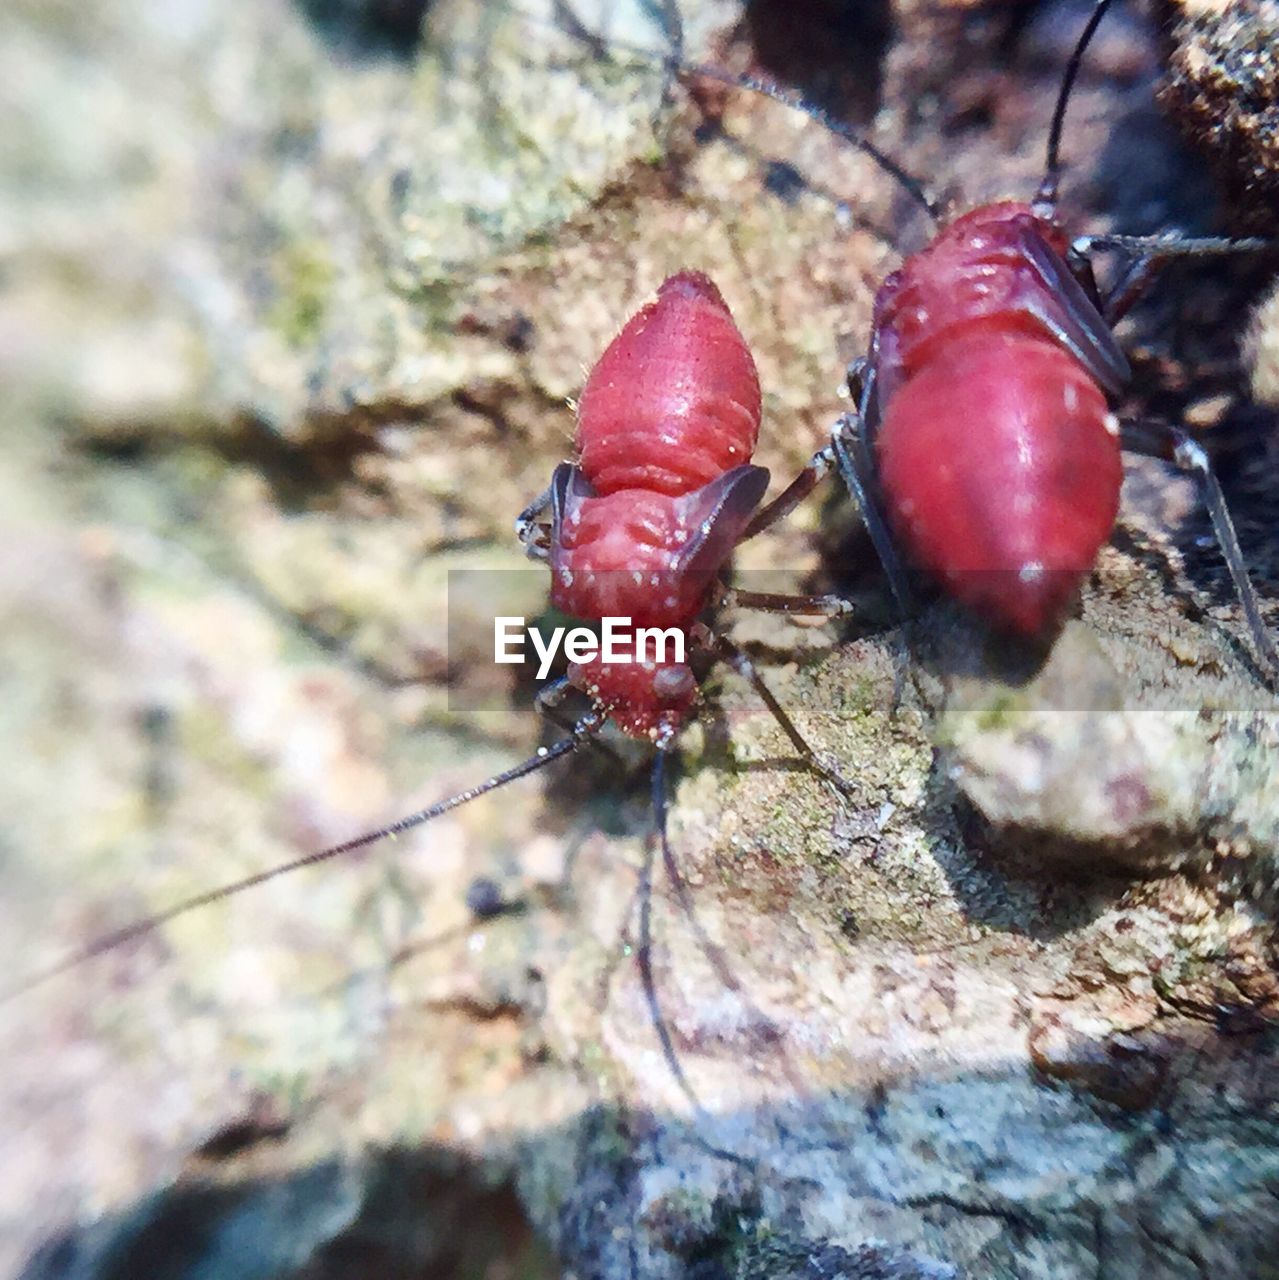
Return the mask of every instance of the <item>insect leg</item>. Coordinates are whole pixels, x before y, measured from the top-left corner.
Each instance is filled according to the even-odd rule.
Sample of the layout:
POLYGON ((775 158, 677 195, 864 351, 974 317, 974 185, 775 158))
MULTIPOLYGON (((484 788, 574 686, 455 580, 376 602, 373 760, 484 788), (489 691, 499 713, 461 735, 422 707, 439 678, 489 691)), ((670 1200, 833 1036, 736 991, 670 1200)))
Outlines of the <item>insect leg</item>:
POLYGON ((833 445, 827 445, 815 453, 803 469, 778 497, 755 514, 738 541, 744 541, 776 523, 789 514, 802 501, 806 498, 836 465, 833 445))
MULTIPOLYGON (((739 540, 743 541, 772 526, 793 511, 840 462, 836 438, 842 428, 837 424, 830 443, 814 453, 809 462, 780 495, 755 514, 739 540)), ((744 607, 793 614, 814 614, 832 617, 850 615, 854 610, 851 602, 832 594, 817 596, 791 596, 768 593, 745 592, 726 587, 721 599, 744 607)), ((867 361, 859 359, 848 367, 849 384, 856 398, 868 400, 874 382, 865 376, 867 361)), ((854 489, 850 482, 849 487, 863 512, 872 510, 863 487, 854 489)), ((884 536, 889 555, 896 560, 884 530, 884 536)), ((876 513, 871 519, 879 520, 876 513)))
POLYGON ((1108 294, 1102 305, 1102 313, 1108 325, 1115 326, 1148 289, 1160 266, 1158 260, 1144 256, 1130 263, 1108 294))
MULTIPOLYGON (((534 707, 537 713, 560 729, 571 733, 576 725, 573 719, 562 712, 558 706, 573 688, 567 676, 562 676, 540 687, 534 695, 534 707)), ((612 759, 621 769, 626 770, 626 764, 621 755, 597 735, 587 739, 587 745, 612 759)))
POLYGON ((1073 270, 1084 273, 1087 281, 1093 278, 1092 260, 1095 253, 1116 250, 1128 256, 1129 260, 1100 308, 1108 326, 1117 324, 1147 289, 1154 277, 1169 259, 1179 257, 1204 257, 1263 252, 1279 248, 1279 241, 1258 238, 1106 235, 1076 237, 1068 251, 1068 259, 1073 270))
POLYGON ((1184 431, 1169 424, 1149 421, 1121 424, 1121 439, 1124 449, 1167 460, 1194 477, 1211 521, 1215 537, 1225 560, 1238 598, 1242 606, 1252 642, 1273 684, 1279 684, 1279 651, 1269 633, 1257 594, 1249 576, 1225 498, 1205 450, 1184 431))
POLYGON ((1071 272, 1084 291, 1095 310, 1105 318, 1104 310, 1105 306, 1095 274, 1092 258, 1085 252, 1077 252, 1073 244, 1067 247, 1065 260, 1071 272))
POLYGON ((1072 245, 1073 252, 1088 255, 1095 251, 1117 250, 1132 255, 1160 258, 1225 256, 1247 253, 1259 253, 1279 248, 1279 241, 1260 237, 1187 237, 1174 233, 1152 236, 1113 234, 1086 235, 1077 238, 1072 245))
POLYGON ((572 722, 560 712, 559 705, 571 688, 568 677, 562 676, 540 687, 536 692, 534 699, 534 707, 539 715, 549 720, 559 728, 572 730, 572 722))
POLYGON ((731 666, 736 673, 749 682, 804 761, 817 773, 832 783, 843 793, 850 796, 856 794, 853 785, 836 770, 822 762, 814 748, 808 743, 763 679, 747 654, 726 638, 712 632, 703 624, 695 624, 694 635, 698 640, 731 666))
POLYGON ((905 570, 893 544, 887 525, 870 495, 873 478, 873 461, 862 428, 861 415, 843 414, 837 422, 832 435, 832 444, 841 475, 858 507, 870 538, 888 579, 900 619, 904 623, 912 616, 913 606, 905 570))
POLYGON ((877 326, 872 332, 868 355, 851 360, 846 370, 846 385, 858 408, 856 416, 844 415, 836 425, 833 441, 846 485, 860 507, 865 525, 890 585, 902 630, 898 641, 893 699, 894 709, 902 703, 910 656, 910 620, 913 616, 913 604, 906 573, 883 518, 870 495, 876 484, 873 445, 879 422, 877 394, 877 362, 880 351, 880 332, 877 326), (851 436, 852 450, 840 442, 843 435, 851 436))
POLYGON ((549 486, 522 511, 515 521, 515 532, 530 559, 546 560, 549 555, 549 535, 545 527, 541 522, 541 518, 552 506, 553 486, 549 486))
POLYGON ((846 369, 845 383, 853 402, 859 406, 859 411, 864 411, 868 384, 873 382, 871 371, 871 364, 867 357, 861 356, 850 361, 846 369))
POLYGON ((722 602, 731 606, 790 615, 836 617, 851 616, 856 608, 850 600, 834 594, 812 595, 790 595, 774 593, 747 591, 729 587, 723 590, 720 598, 722 602))

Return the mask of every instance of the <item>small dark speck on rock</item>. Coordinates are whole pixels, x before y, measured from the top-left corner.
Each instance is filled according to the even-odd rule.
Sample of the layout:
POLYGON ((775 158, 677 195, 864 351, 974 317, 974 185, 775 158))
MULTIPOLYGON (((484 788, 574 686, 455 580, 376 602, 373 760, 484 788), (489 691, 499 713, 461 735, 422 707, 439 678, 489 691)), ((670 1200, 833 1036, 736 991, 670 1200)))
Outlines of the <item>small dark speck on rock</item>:
POLYGON ((495 881, 487 877, 480 876, 473 880, 466 891, 465 902, 469 911, 479 919, 491 919, 503 913, 507 908, 501 889, 495 881))
POLYGON ((787 203, 793 203, 805 189, 805 181, 794 165, 782 160, 773 160, 768 163, 764 178, 764 186, 768 191, 787 203))
POLYGON ((518 353, 525 353, 531 348, 535 332, 535 324, 529 316, 521 312, 518 312, 511 317, 504 334, 505 345, 512 351, 518 353))
POLYGON ((402 212, 405 207, 411 187, 412 179, 411 171, 407 168, 399 168, 393 174, 390 181, 390 194, 392 203, 397 212, 402 212))

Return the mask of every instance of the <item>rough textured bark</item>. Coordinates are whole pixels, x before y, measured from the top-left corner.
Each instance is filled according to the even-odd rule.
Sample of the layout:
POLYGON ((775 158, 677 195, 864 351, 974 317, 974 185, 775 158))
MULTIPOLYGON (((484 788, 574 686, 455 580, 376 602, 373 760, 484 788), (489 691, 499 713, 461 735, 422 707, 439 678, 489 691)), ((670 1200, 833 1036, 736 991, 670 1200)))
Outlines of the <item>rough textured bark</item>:
POLYGON ((1227 4, 1184 0, 1170 5, 1172 19, 1169 73, 1163 94, 1164 101, 1215 169, 1232 198, 1233 218, 1237 227, 1250 222, 1263 231, 1273 231, 1279 198, 1279 39, 1279 5, 1272 0, 1234 0, 1227 4))
MULTIPOLYGON (((636 887, 650 821, 644 767, 588 756, 361 858, 247 893, 0 1006, 3 1267, 29 1276, 554 1274, 589 1276, 1126 1277, 1277 1275, 1274 865, 1279 839, 1279 726, 1185 484, 1152 464, 1131 471, 1124 527, 1049 656, 1013 652, 946 605, 926 606, 901 698, 897 637, 740 620, 734 627, 804 730, 859 787, 847 800, 796 766, 763 709, 729 676, 710 681, 706 723, 688 734, 671 833, 693 911, 658 884, 656 986, 689 1088, 670 1076, 635 970, 636 887), (466 887, 482 873, 520 907, 482 924, 466 909, 466 887)), ((543 19, 441 1, 418 36, 412 4, 56 5, 20 0, 6 8, 4 97, 21 123, 4 150, 1 635, 4 973, 25 975, 108 927, 472 783, 537 746, 528 689, 447 639, 448 571, 520 568, 509 523, 570 446, 569 395, 621 320, 673 269, 713 274, 756 353, 767 400, 759 461, 789 477, 838 413, 840 368, 864 343, 872 290, 920 228, 875 166, 776 105, 703 92, 696 106, 655 70, 595 62, 543 19)), ((966 202, 1034 189, 1054 87, 1079 14, 903 3, 783 41, 762 5, 752 17, 761 62, 871 119, 887 150, 966 202)), ((1273 425, 1248 409, 1234 349, 1264 273, 1255 265, 1171 275, 1125 330, 1139 372, 1130 409, 1182 414, 1224 443, 1248 557, 1274 600, 1273 425)), ((1140 17, 1116 13, 1101 32, 1067 125, 1068 205, 1091 227, 1211 226, 1212 188, 1152 105, 1159 51, 1140 17)), ((874 589, 873 558, 835 499, 810 504, 741 561, 874 589)), ((730 6, 683 5, 690 46, 741 60, 730 6)), ((615 39, 655 42, 649 17, 581 8, 615 39)), ((1269 360, 1268 307, 1250 349, 1269 360)))

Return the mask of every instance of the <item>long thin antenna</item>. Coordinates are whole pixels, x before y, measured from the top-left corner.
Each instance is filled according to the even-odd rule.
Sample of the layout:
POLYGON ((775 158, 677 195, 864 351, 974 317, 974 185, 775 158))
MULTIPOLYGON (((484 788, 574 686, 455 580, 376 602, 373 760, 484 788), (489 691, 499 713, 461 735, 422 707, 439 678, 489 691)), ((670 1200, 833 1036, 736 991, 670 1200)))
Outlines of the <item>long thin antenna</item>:
MULTIPOLYGON (((664 1059, 673 1078, 698 1113, 703 1113, 703 1109, 695 1094, 678 1058, 673 1039, 658 997, 652 964, 652 905, 655 853, 651 840, 645 854, 638 885, 639 919, 637 962, 643 994, 649 1010, 650 1020, 659 1041, 664 1059)), ((655 753, 651 776, 651 795, 657 838, 665 856, 668 842, 666 788, 666 749, 660 746, 655 753)))
POLYGON ((11 986, 0 989, 0 1002, 7 1001, 54 977, 126 943, 149 934, 178 917, 294 871, 340 857, 404 833, 499 788, 539 770, 577 749, 587 738, 598 732, 605 722, 603 716, 594 712, 581 719, 567 736, 516 765, 468 789, 375 830, 182 900, 170 907, 105 934, 11 986))
POLYGON ((1096 4, 1072 52, 1062 80, 1049 130, 1046 155, 1045 174, 1036 195, 1033 206, 1036 214, 1049 219, 1054 214, 1058 196, 1061 171, 1060 147, 1067 107, 1082 64, 1082 60, 1098 26, 1113 0, 1096 0, 1096 4))
POLYGON ((828 111, 795 92, 785 90, 773 83, 753 76, 734 73, 709 64, 685 62, 679 57, 623 41, 603 38, 589 31, 562 0, 557 0, 555 11, 562 23, 561 31, 591 50, 597 57, 617 50, 644 59, 673 75, 701 77, 761 95, 806 115, 816 123, 868 156, 902 188, 936 223, 940 217, 939 204, 927 191, 923 183, 868 139, 862 132, 831 115, 828 111))
MULTIPOLYGON (((639 937, 637 951, 637 963, 645 1002, 667 1066, 678 1087, 688 1100, 700 1122, 705 1125, 711 1118, 695 1093, 679 1059, 675 1044, 659 1000, 652 964, 652 898, 655 855, 651 840, 645 852, 638 888, 639 908, 639 937)), ((670 749, 670 742, 657 744, 651 778, 652 801, 657 838, 664 864, 669 870, 674 864, 667 828, 667 798, 666 765, 670 749)), ((693 1139, 712 1156, 752 1168, 754 1162, 748 1157, 716 1146, 696 1131, 693 1139)))
POLYGON ((940 207, 921 182, 857 130, 795 92, 782 89, 770 82, 748 75, 739 75, 705 64, 690 64, 680 68, 681 73, 700 76, 765 96, 806 115, 816 123, 847 142, 868 156, 885 172, 895 179, 911 198, 918 203, 935 223, 940 220, 940 207))

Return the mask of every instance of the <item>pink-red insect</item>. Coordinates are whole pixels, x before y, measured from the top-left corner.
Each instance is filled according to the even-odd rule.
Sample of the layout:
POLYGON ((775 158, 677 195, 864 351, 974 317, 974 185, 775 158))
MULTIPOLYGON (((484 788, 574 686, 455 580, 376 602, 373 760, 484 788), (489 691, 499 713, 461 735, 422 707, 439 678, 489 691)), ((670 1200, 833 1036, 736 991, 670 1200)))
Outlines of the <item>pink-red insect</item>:
POLYGON ((1112 531, 1118 511, 1122 471, 1118 425, 1105 396, 1120 389, 1128 367, 1104 323, 1065 267, 1066 239, 1058 227, 1023 203, 1010 201, 978 207, 952 222, 885 282, 876 297, 871 364, 874 377, 875 443, 879 480, 893 528, 911 559, 940 578, 953 596, 999 624, 1025 634, 1041 634, 1058 619, 1112 531))
POLYGON ((976 207, 950 222, 885 280, 876 297, 869 353, 849 371, 859 411, 840 420, 832 446, 842 474, 858 501, 901 602, 907 594, 892 545, 874 508, 881 500, 888 524, 909 559, 940 581, 948 593, 1000 627, 1028 636, 1051 634, 1116 525, 1122 479, 1121 448, 1164 457, 1195 476, 1246 616, 1253 643, 1273 679, 1279 676, 1279 654, 1263 620, 1222 492, 1204 450, 1181 429, 1157 422, 1119 422, 1109 405, 1131 376, 1129 366, 1111 331, 1168 258, 1257 251, 1265 241, 1110 235, 1069 239, 1058 215, 1059 149, 1066 108, 1085 50, 1112 0, 1098 0, 1068 62, 1049 133, 1045 176, 1032 204, 1008 199, 976 207), (1123 263, 1107 296, 1098 290, 1091 257, 1098 250, 1119 252, 1123 263))
MULTIPOLYGON (((750 464, 759 430, 762 397, 754 361, 716 286, 702 273, 684 271, 665 280, 656 297, 626 324, 591 372, 578 405, 577 464, 560 464, 548 489, 517 520, 517 533, 532 556, 548 560, 552 575, 552 604, 571 616, 589 620, 621 615, 638 625, 678 630, 689 648, 713 645, 762 689, 744 657, 697 620, 720 591, 717 578, 738 542, 778 518, 782 509, 757 510, 768 484, 768 471, 750 464), (550 510, 549 527, 539 521, 550 510)), ((599 716, 609 718, 624 732, 667 747, 694 707, 698 684, 686 661, 571 663, 567 677, 542 694, 543 706, 570 686, 590 696, 599 716)), ((763 608, 842 613, 839 601, 732 593, 736 601, 763 608)), ((797 746, 802 741, 766 693, 770 707, 797 746)))
MULTIPOLYGON (((577 463, 558 467, 549 492, 553 513, 549 542, 553 604, 570 616, 593 620, 622 615, 644 626, 680 629, 691 649, 693 622, 706 605, 711 587, 762 498, 768 482, 767 470, 750 465, 760 426, 761 392, 754 361, 717 288, 705 275, 685 271, 666 280, 655 299, 629 321, 592 370, 578 404, 577 463)), ((692 709, 698 688, 691 668, 682 662, 611 664, 598 660, 569 667, 568 683, 589 695, 625 733, 663 740, 678 729, 692 709)), ((526 512, 520 527, 527 543, 528 516, 526 512)))
MULTIPOLYGON (((1115 527, 1122 480, 1121 448, 1165 457, 1195 475, 1245 613, 1254 644, 1272 676, 1279 675, 1279 656, 1265 626, 1224 499, 1205 452, 1185 432, 1162 422, 1119 422, 1108 405, 1129 380, 1128 362, 1110 332, 1161 263, 1171 256, 1251 251, 1262 242, 1113 236, 1067 239, 1056 213, 1057 141, 1072 76, 1067 76, 1050 140, 1048 173, 1033 204, 1004 201, 983 205, 952 221, 886 280, 876 296, 870 352, 853 370, 860 411, 842 420, 834 444, 842 473, 867 510, 881 494, 889 524, 910 559, 939 579, 950 594, 998 625, 1030 637, 1048 633, 1061 618, 1115 527), (1121 249, 1129 263, 1108 298, 1099 295, 1088 254, 1097 247, 1121 249)), ((1110 0, 1100 0, 1076 50, 1073 68, 1110 0)), ((881 533, 878 550, 899 584, 892 548, 881 533)))
MULTIPOLYGON (((950 221, 884 281, 877 294, 868 353, 848 371, 858 411, 841 417, 827 445, 774 506, 789 509, 836 465, 857 502, 904 616, 910 594, 897 549, 956 598, 997 626, 1025 636, 1050 636, 1115 528, 1122 479, 1121 448, 1161 456, 1194 475, 1245 613, 1253 643, 1273 679, 1279 679, 1279 657, 1248 575, 1223 495, 1203 449, 1178 427, 1156 422, 1119 422, 1109 406, 1130 378, 1129 365, 1111 330, 1169 258, 1250 252, 1270 247, 1264 240, 1110 235, 1069 238, 1058 217, 1059 151, 1065 111, 1084 53, 1111 0, 1098 0, 1067 64, 1049 133, 1046 175, 1032 203, 1008 199, 979 206, 950 221), (1099 250, 1121 255, 1115 284, 1105 296, 1098 290, 1091 257, 1099 250)), ((765 82, 668 61, 672 68, 761 92, 805 112, 867 153, 935 218, 936 208, 919 183, 866 139, 821 110, 765 82)))
MULTIPOLYGON (((770 473, 750 463, 760 426, 761 394, 754 360, 717 287, 703 274, 689 271, 671 276, 614 339, 591 372, 578 405, 577 463, 557 466, 550 486, 516 521, 517 532, 532 557, 548 561, 552 574, 552 602, 565 613, 587 621, 626 616, 637 626, 676 629, 690 648, 710 648, 750 681, 808 765, 843 788, 844 781, 820 762, 743 653, 708 629, 699 616, 724 597, 763 609, 836 615, 847 611, 840 599, 729 592, 718 580, 737 543, 784 515, 794 503, 775 503, 760 510, 770 473)), ((301 867, 325 861, 420 825, 569 754, 611 721, 625 733, 656 745, 653 791, 663 854, 672 867, 665 832, 665 759, 696 704, 699 689, 693 670, 672 648, 664 660, 577 663, 539 693, 538 708, 548 713, 570 688, 588 695, 593 708, 570 727, 569 735, 501 774, 381 829, 205 893, 98 939, 20 986, 18 990, 153 930, 177 916, 301 867)), ((679 1074, 656 1001, 649 958, 649 896, 642 892, 639 959, 646 992, 668 1057, 679 1074)))

